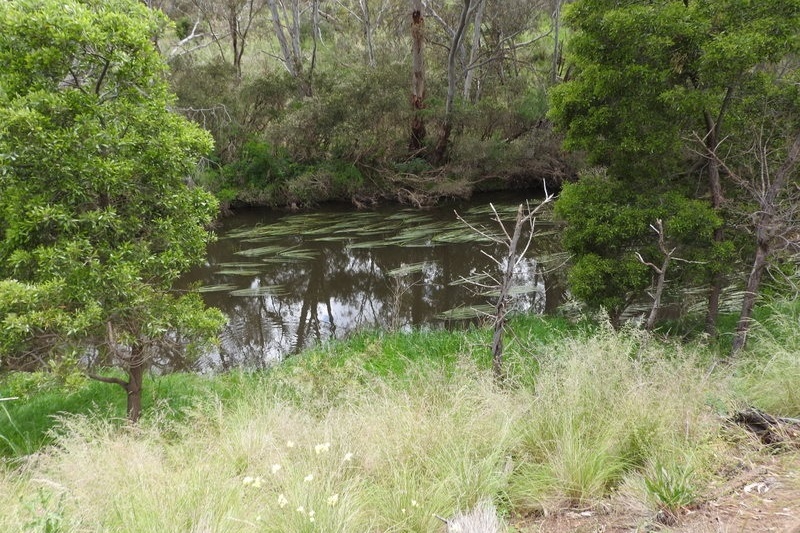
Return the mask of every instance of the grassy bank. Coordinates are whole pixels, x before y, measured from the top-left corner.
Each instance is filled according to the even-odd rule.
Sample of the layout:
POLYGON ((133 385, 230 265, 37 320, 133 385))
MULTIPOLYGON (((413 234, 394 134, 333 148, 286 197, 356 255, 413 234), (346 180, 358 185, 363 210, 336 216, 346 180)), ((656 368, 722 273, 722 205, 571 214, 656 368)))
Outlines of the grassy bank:
MULTIPOLYGON (((742 431, 724 425, 724 415, 746 402, 791 417, 800 413, 792 385, 800 381, 800 338, 795 311, 785 310, 772 316, 771 328, 758 331, 746 360, 735 366, 713 365, 714 356, 699 345, 679 346, 633 330, 617 333, 603 327, 571 329, 534 318, 516 322, 508 356, 510 378, 502 389, 493 382, 488 367, 488 331, 360 335, 348 341, 312 351, 264 374, 232 375, 221 378, 179 377, 158 391, 171 400, 152 406, 140 427, 127 429, 107 416, 75 415, 63 417, 52 447, 0 470, 0 492, 6 495, 0 521, 2 531, 441 531, 445 527, 437 516, 448 518, 488 500, 506 522, 571 506, 626 505, 674 513, 703 498, 728 463, 731 450, 748 440, 742 431)), ((158 377, 150 387, 168 384, 158 377)))

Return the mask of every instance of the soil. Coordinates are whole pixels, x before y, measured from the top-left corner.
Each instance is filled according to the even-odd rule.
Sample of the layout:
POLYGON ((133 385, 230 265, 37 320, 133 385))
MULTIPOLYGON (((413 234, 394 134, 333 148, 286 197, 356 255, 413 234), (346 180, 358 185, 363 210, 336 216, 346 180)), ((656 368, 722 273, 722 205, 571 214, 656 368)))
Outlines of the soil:
POLYGON ((681 512, 669 526, 662 523, 671 521, 656 516, 652 510, 627 508, 616 504, 588 510, 567 510, 544 517, 534 517, 517 521, 511 524, 517 531, 527 533, 606 533, 653 532, 676 533, 753 533, 767 532, 800 533, 800 451, 775 455, 760 455, 758 459, 747 463, 741 462, 733 467, 723 481, 700 503, 681 512))

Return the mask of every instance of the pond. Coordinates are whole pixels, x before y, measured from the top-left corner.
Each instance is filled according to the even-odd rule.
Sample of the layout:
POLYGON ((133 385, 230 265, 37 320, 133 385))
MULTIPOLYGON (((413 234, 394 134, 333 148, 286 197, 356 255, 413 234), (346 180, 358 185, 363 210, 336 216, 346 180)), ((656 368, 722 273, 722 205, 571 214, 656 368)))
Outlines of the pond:
MULTIPOLYGON (((219 240, 209 246, 206 264, 188 273, 181 284, 197 287, 208 304, 220 308, 228 317, 219 348, 208 354, 200 364, 204 369, 257 368, 267 366, 320 341, 341 337, 362 328, 408 329, 413 328, 460 327, 479 318, 493 303, 492 292, 473 283, 493 284, 488 276, 499 276, 500 266, 491 257, 501 258, 507 251, 459 222, 456 212, 465 220, 493 235, 502 235, 502 229, 493 219, 492 204, 512 232, 517 207, 526 197, 496 195, 424 210, 395 206, 369 211, 354 211, 350 208, 330 206, 308 213, 290 213, 261 209, 245 209, 223 219, 216 231, 219 240)), ((547 271, 564 259, 555 251, 552 225, 537 219, 533 246, 515 271, 515 305, 518 310, 541 313, 558 306, 562 293, 547 271)))

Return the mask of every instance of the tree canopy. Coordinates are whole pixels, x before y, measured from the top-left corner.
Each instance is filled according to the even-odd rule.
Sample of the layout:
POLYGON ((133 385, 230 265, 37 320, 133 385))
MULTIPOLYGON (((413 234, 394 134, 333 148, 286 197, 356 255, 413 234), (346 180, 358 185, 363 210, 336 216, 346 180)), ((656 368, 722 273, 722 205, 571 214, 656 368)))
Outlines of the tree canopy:
POLYGON ((22 368, 69 356, 85 365, 115 365, 126 371, 128 379, 98 377, 124 386, 129 394, 129 416, 137 418, 142 371, 151 364, 186 356, 186 346, 210 341, 222 321, 219 311, 206 309, 196 294, 173 294, 171 285, 185 270, 202 260, 210 234, 206 229, 217 211, 217 201, 205 191, 188 185, 200 156, 212 150, 209 134, 169 109, 174 100, 165 78, 165 64, 152 41, 168 21, 136 0, 25 0, 0 3, 0 61, 4 66, 0 73, 0 365, 22 368))
MULTIPOLYGON (((645 1, 577 0, 569 5, 564 20, 575 32, 570 42, 570 59, 576 66, 574 78, 552 90, 550 116, 565 133, 567 148, 585 150, 591 163, 608 168, 606 191, 599 195, 597 179, 588 176, 569 188, 556 207, 572 228, 566 232, 566 245, 577 257, 571 277, 588 303, 608 306, 610 289, 618 312, 626 295, 640 293, 648 284, 632 274, 637 251, 645 256, 640 268, 660 255, 650 225, 663 217, 665 236, 680 257, 704 263, 705 276, 699 276, 695 267, 693 281, 709 286, 708 323, 713 332, 726 269, 752 249, 740 240, 745 234, 734 213, 742 209, 740 189, 733 176, 738 172, 719 158, 719 146, 726 144, 726 153, 744 153, 752 140, 752 124, 762 124, 764 115, 780 116, 780 121, 794 121, 792 108, 783 106, 787 99, 763 96, 797 91, 791 78, 800 44, 800 1, 755 1, 733 0, 645 1), (682 238, 678 227, 695 227, 691 241, 682 238), (737 250, 747 251, 737 258, 737 250)), ((692 263, 680 263, 682 272, 692 263)))

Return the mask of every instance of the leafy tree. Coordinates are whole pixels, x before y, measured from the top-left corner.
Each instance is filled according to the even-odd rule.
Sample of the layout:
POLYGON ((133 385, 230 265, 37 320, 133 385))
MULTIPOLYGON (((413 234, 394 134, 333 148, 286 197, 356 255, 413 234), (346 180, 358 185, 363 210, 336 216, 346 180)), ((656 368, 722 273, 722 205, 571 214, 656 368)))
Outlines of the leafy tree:
MULTIPOLYGON (((744 125, 759 118, 745 102, 773 86, 781 69, 771 68, 799 50, 800 1, 775 0, 752 2, 744 0, 638 0, 622 3, 611 0, 576 0, 566 8, 565 21, 575 32, 569 47, 576 70, 574 79, 553 89, 551 118, 566 132, 567 147, 586 151, 592 163, 607 167, 610 180, 619 181, 627 194, 611 197, 608 209, 626 210, 630 206, 653 206, 665 195, 679 193, 687 200, 703 200, 723 223, 706 225, 693 244, 706 251, 705 259, 710 289, 707 322, 710 332, 714 332, 725 268, 733 258, 734 246, 730 239, 736 235, 730 219, 730 200, 736 196, 736 187, 713 154, 721 140, 746 136, 744 125)), ((569 224, 584 223, 599 230, 590 240, 599 246, 607 229, 600 230, 599 221, 591 211, 571 210, 566 216, 569 224)), ((606 263, 607 275, 616 279, 628 270, 624 260, 615 264, 606 263)), ((648 232, 647 225, 638 226, 642 237, 648 232)), ((597 286, 591 291, 607 292, 607 286, 597 286)), ((580 263, 584 251, 574 249, 580 263)), ((710 219, 698 212, 699 219, 710 219)))
POLYGON ((212 340, 222 321, 221 312, 206 309, 196 294, 177 295, 170 289, 178 276, 203 258, 210 234, 205 229, 217 211, 215 198, 186 184, 199 156, 212 149, 209 134, 169 110, 173 98, 165 81, 165 66, 152 42, 167 20, 136 0, 22 0, 0 4, 0 62, 5 66, 0 72, 0 341, 1 364, 25 369, 70 356, 97 379, 121 385, 127 392, 129 419, 140 417, 142 376, 151 364, 168 364, 192 355, 192 349, 212 340), (113 365, 126 372, 126 379, 95 374, 94 367, 113 365))

